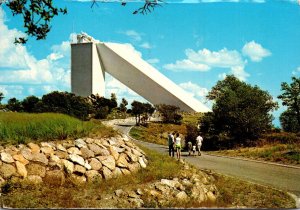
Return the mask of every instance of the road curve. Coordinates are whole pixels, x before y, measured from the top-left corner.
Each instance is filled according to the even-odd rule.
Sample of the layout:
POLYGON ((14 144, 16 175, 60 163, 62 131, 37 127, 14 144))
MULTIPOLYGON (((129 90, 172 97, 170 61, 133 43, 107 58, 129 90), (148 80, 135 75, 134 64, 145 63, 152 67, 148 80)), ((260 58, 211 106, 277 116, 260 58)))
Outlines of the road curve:
MULTIPOLYGON (((205 153, 200 156, 188 156, 186 152, 183 152, 183 159, 188 162, 199 168, 212 170, 218 173, 224 174, 260 184, 269 186, 289 192, 297 196, 296 200, 297 202, 297 207, 300 207, 300 168, 291 168, 282 166, 244 160, 225 157, 214 156, 205 154, 205 153)), ((167 155, 168 153, 167 146, 160 145, 136 140, 132 139, 137 143, 148 148, 167 155)), ((127 135, 133 125, 133 121, 124 123, 114 124, 114 127, 123 133, 127 135)))

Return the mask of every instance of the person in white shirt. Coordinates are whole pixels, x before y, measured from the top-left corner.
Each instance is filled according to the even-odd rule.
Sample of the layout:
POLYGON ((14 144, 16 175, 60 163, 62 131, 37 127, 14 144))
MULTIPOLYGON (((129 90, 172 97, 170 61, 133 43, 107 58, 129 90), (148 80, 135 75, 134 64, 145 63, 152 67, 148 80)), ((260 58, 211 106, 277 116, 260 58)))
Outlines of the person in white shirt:
POLYGON ((201 152, 200 152, 203 140, 203 138, 199 135, 201 134, 199 134, 196 139, 196 142, 198 151, 198 155, 201 156, 201 152))
POLYGON ((177 159, 180 160, 181 154, 181 138, 179 137, 179 133, 176 133, 175 144, 176 151, 177 159))

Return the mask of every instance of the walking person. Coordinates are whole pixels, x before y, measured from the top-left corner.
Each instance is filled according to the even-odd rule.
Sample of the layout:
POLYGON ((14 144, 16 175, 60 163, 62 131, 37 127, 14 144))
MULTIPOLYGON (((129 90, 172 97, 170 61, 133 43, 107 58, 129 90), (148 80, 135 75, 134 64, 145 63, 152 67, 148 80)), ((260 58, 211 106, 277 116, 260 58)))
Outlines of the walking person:
POLYGON ((179 161, 181 157, 181 138, 179 137, 179 133, 176 133, 175 144, 177 158, 179 161))
POLYGON ((190 141, 188 141, 188 149, 189 157, 191 155, 192 147, 192 142, 190 141))
POLYGON ((201 156, 201 150, 200 152, 203 140, 202 136, 199 134, 196 139, 196 142, 198 151, 198 155, 201 156))
POLYGON ((175 157, 174 156, 174 152, 175 154, 174 147, 174 136, 171 131, 168 135, 168 140, 169 152, 169 156, 175 157))

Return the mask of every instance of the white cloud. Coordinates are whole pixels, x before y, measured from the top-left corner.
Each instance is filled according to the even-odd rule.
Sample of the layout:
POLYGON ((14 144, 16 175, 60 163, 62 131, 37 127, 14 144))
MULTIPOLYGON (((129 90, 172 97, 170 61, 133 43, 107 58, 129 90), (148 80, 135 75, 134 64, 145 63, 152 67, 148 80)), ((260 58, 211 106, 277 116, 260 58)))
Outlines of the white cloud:
POLYGON ((265 57, 267 57, 271 55, 271 52, 268 50, 262 47, 262 45, 255 42, 256 41, 253 41, 246 43, 242 49, 242 50, 243 55, 250 57, 250 59, 254 62, 259 62, 265 57))
POLYGON ((160 62, 160 60, 156 58, 151 58, 153 59, 148 59, 147 62, 151 64, 156 64, 160 62))
POLYGON ((139 46, 145 49, 150 49, 154 47, 152 46, 147 42, 145 42, 143 43, 139 46))
POLYGON ((134 30, 128 30, 124 32, 121 33, 123 33, 135 41, 141 41, 142 39, 142 34, 139 33, 134 30))
POLYGON ((231 68, 231 73, 236 76, 236 77, 242 81, 246 81, 247 77, 251 76, 246 72, 245 71, 243 66, 236 66, 231 68))
POLYGON ((14 44, 14 37, 24 36, 23 33, 15 29, 8 29, 5 23, 5 14, 4 9, 0 8, 0 64, 1 73, 0 76, 0 88, 5 94, 7 98, 15 97, 18 98, 23 98, 34 93, 40 96, 41 95, 53 90, 70 90, 70 44, 68 41, 64 41, 60 44, 51 47, 51 53, 44 58, 38 59, 29 52, 26 46, 18 45, 14 44), (15 91, 16 84, 18 84, 17 88, 15 91))
POLYGON ((197 63, 187 59, 183 59, 185 60, 179 60, 174 63, 176 64, 168 64, 164 65, 164 68, 169 70, 178 71, 182 70, 197 71, 207 71, 211 68, 207 65, 202 63, 197 63))
POLYGON ((292 71, 292 75, 298 75, 300 72, 300 66, 295 69, 297 70, 292 71))
POLYGON ((181 87, 187 91, 187 92, 192 93, 192 96, 199 97, 205 97, 208 93, 208 89, 206 88, 201 87, 198 85, 189 81, 190 82, 180 83, 179 86, 181 87))

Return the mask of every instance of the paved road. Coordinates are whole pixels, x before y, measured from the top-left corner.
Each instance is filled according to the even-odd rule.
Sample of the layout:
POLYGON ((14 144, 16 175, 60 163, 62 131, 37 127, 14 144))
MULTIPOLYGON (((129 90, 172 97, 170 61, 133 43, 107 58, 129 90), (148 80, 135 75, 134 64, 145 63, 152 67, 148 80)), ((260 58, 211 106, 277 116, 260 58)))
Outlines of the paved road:
MULTIPOLYGON (((257 183, 274 187, 281 190, 289 192, 297 196, 297 207, 300 207, 300 168, 292 168, 269 164, 235 159, 224 157, 220 157, 204 154, 201 156, 189 156, 183 151, 183 158, 188 162, 199 168, 212 170, 219 173, 228 175, 240 178, 245 180, 250 181, 257 183)), ((168 154, 167 147, 162 145, 153 144, 151 143, 134 140, 137 143, 164 154, 168 154)), ((131 122, 122 122, 114 126, 123 133, 127 135, 130 129, 133 124, 132 120, 131 122)))

